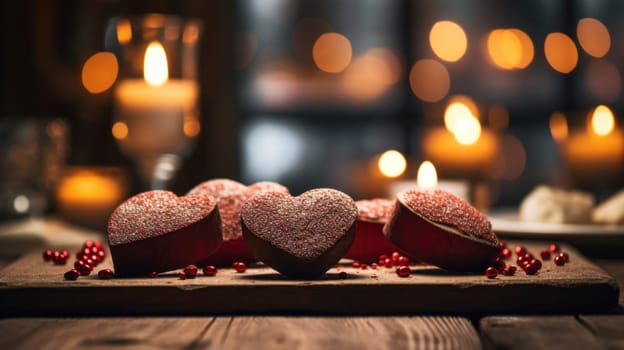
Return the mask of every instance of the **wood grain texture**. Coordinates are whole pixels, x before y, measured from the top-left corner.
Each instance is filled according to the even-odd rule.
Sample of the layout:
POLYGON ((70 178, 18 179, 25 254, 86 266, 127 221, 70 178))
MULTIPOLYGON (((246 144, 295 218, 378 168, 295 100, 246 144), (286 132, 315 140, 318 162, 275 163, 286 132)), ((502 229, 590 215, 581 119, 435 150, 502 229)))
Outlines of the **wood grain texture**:
MULTIPOLYGON (((262 266, 251 268, 242 275, 230 269, 221 269, 216 277, 199 276, 195 279, 179 280, 175 272, 154 279, 146 278, 99 280, 95 274, 72 281, 64 281, 63 274, 70 266, 59 267, 43 262, 39 253, 28 256, 5 268, 0 274, 0 311, 6 315, 49 315, 66 316, 91 315, 200 315, 219 313, 253 314, 386 314, 443 313, 447 314, 490 313, 552 313, 557 312, 586 313, 610 310, 617 305, 619 290, 616 281, 602 270, 589 262, 570 247, 563 246, 570 255, 571 262, 562 267, 557 267, 550 261, 545 262, 540 274, 529 276, 520 271, 514 276, 500 276, 491 280, 482 275, 458 275, 430 266, 414 266, 410 278, 399 278, 392 269, 363 270, 344 265, 332 269, 320 280, 290 280, 267 267, 262 266), (340 271, 348 272, 346 279, 340 279, 340 271)), ((544 245, 527 245, 536 255, 544 245)), ((108 261, 101 268, 109 267, 112 262, 108 261)))
POLYGON ((603 349, 598 339, 573 316, 494 316, 481 319, 479 327, 485 347, 495 349, 525 349, 529 350, 542 349, 603 349))
POLYGON ((594 335, 598 340, 599 338, 601 344, 610 349, 624 349, 624 315, 583 315, 579 317, 579 321, 587 327, 594 335))
POLYGON ((468 319, 456 317, 290 317, 245 316, 237 317, 220 316, 215 317, 165 318, 97 318, 75 319, 10 319, 0 320, 0 329, 4 331, 0 337, 1 348, 22 349, 54 349, 107 348, 114 347, 150 349, 197 349, 201 348, 231 350, 252 349, 352 349, 357 350, 376 349, 481 349, 480 338, 468 319), (29 336, 24 336, 25 328, 31 332, 29 336))

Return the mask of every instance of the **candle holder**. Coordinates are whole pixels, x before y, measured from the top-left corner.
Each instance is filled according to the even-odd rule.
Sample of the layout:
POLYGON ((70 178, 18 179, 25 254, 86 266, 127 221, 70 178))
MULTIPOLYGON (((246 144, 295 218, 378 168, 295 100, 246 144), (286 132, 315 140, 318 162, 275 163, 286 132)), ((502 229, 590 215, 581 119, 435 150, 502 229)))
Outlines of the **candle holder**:
POLYGON ((200 132, 200 121, 198 103, 200 92, 198 80, 198 48, 202 24, 196 20, 185 20, 178 16, 155 14, 148 14, 131 18, 117 17, 110 20, 106 32, 106 46, 118 56, 119 68, 119 76, 114 92, 114 101, 112 133, 121 151, 135 162, 137 172, 144 188, 157 189, 165 188, 179 168, 184 157, 190 153, 200 132))

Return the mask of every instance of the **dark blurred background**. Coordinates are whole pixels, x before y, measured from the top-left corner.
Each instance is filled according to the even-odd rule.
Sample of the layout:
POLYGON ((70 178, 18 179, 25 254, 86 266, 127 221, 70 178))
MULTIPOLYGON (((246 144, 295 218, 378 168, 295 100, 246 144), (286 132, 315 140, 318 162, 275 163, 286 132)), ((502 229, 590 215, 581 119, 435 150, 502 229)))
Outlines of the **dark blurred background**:
POLYGON ((358 198, 386 195, 393 181, 414 180, 421 161, 432 160, 440 178, 460 180, 486 190, 486 205, 502 206, 515 205, 537 184, 586 189, 602 199, 624 185, 624 141, 620 128, 623 105, 621 83, 624 58, 624 3, 617 1, 403 1, 343 0, 303 1, 269 0, 208 1, 131 1, 108 0, 78 1, 11 0, 0 3, 0 16, 3 33, 0 37, 0 114, 5 134, 17 120, 46 120, 60 117, 67 132, 66 165, 119 167, 129 173, 131 193, 144 189, 131 162, 119 149, 112 134, 114 86, 93 94, 84 87, 84 62, 99 52, 106 51, 105 32, 111 18, 153 13, 174 14, 203 22, 198 55, 201 129, 194 146, 168 187, 180 194, 209 178, 228 177, 247 183, 265 180, 282 182, 296 194, 315 187, 336 187, 358 198), (478 121, 476 139, 470 136, 474 121, 458 128, 468 133, 462 144, 444 125, 445 110, 456 101, 478 121), (395 178, 378 167, 379 156, 387 150, 397 150, 408 159, 406 169, 395 178), (592 114, 600 104, 609 108, 596 123, 606 125, 607 132, 591 130, 592 114), (614 114, 615 128, 609 129, 609 109, 614 114))

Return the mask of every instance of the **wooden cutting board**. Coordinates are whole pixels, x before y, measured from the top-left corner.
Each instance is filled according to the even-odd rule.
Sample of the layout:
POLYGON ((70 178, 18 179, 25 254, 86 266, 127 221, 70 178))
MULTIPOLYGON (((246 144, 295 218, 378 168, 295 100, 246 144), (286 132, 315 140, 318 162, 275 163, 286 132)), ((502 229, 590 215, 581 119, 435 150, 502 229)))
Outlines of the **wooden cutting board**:
MULTIPOLYGON (((55 266, 42 260, 40 253, 31 253, 0 271, 0 315, 76 316, 81 315, 174 315, 229 313, 318 314, 404 314, 425 313, 429 314, 572 313, 605 312, 617 306, 619 291, 616 281, 600 268, 594 265, 572 248, 565 245, 561 248, 569 254, 570 262, 560 268, 551 261, 545 261, 539 274, 530 276, 519 270, 514 276, 500 276, 488 280, 483 274, 463 275, 451 273, 431 266, 413 266, 410 278, 399 278, 391 268, 355 269, 347 261, 332 269, 320 280, 289 280, 268 267, 259 264, 251 267, 244 273, 238 273, 229 268, 220 269, 216 278, 200 275, 195 279, 179 280, 176 271, 150 278, 99 280, 96 273, 73 281, 65 281, 62 274, 72 266, 55 266), (341 271, 347 272, 346 278, 341 278, 341 271)), ((521 243, 537 256, 547 243, 521 243)), ((112 262, 108 259, 95 269, 112 268, 112 262)))

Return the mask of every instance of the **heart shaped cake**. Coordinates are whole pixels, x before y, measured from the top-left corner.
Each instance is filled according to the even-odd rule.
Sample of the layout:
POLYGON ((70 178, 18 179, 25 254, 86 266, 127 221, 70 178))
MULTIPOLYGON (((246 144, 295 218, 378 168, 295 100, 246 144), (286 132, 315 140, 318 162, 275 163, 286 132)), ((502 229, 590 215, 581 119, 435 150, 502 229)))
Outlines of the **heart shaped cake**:
POLYGON ((488 218, 468 203, 445 191, 439 190, 428 191, 412 190, 399 192, 392 218, 384 229, 390 241, 406 251, 409 255, 427 263, 452 271, 469 271, 482 272, 487 266, 491 266, 500 252, 499 243, 488 218))
POLYGON ((373 199, 359 200, 355 202, 358 210, 358 217, 356 223, 356 228, 355 239, 351 247, 344 257, 369 264, 379 260, 379 256, 384 254, 388 256, 397 251, 403 255, 408 255, 395 245, 388 240, 383 231, 385 224, 390 221, 396 201, 384 198, 377 198, 373 199))
POLYGON ((258 193, 244 204, 241 211, 241 217, 244 239, 250 249, 260 260, 286 276, 297 278, 310 278, 319 277, 340 260, 349 249, 354 239, 357 208, 350 196, 333 189, 314 189, 295 197, 279 192, 258 193))
POLYGON ((157 190, 141 193, 126 200, 112 213, 108 223, 108 238, 116 276, 146 276, 152 272, 163 272, 179 268, 205 260, 218 248, 222 241, 221 222, 215 199, 204 196, 189 195, 180 197, 171 192, 157 190))
POLYGON ((188 194, 199 195, 216 198, 222 223, 223 241, 222 245, 203 263, 220 266, 230 266, 234 261, 251 262, 257 260, 250 251, 243 240, 240 216, 241 208, 246 201, 254 195, 261 192, 274 191, 288 194, 289 192, 287 188, 277 183, 271 182, 261 182, 248 186, 233 180, 227 179, 213 179, 202 183, 190 190, 188 194))

